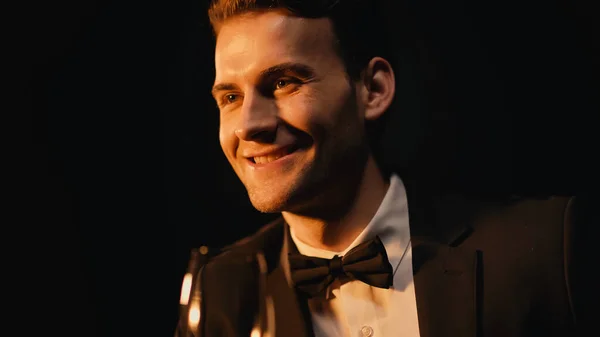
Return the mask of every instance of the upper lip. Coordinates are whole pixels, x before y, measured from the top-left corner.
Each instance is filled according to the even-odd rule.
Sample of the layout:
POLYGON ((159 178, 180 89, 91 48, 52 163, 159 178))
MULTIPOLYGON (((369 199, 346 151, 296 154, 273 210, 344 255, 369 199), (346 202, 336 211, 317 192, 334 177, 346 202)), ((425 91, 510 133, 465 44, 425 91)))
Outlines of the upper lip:
POLYGON ((265 149, 261 151, 247 151, 243 152, 243 157, 250 159, 251 158, 266 156, 285 150, 290 150, 288 149, 292 147, 292 145, 288 145, 284 146, 280 146, 278 147, 265 149))

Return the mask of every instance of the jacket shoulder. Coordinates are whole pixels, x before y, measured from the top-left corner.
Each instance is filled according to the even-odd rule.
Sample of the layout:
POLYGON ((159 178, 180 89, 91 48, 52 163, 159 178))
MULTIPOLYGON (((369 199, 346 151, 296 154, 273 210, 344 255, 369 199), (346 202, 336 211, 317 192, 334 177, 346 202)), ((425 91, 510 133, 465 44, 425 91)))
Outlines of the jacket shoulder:
POLYGON ((266 256, 271 256, 280 251, 283 242, 284 228, 284 219, 280 217, 263 226, 253 234, 243 238, 235 242, 220 249, 212 254, 207 264, 212 266, 239 262, 246 263, 253 260, 258 252, 262 252, 266 256))
POLYGON ((262 252, 271 266, 276 264, 268 261, 277 262, 283 241, 284 229, 284 223, 282 219, 278 219, 262 227, 255 233, 221 249, 216 256, 211 257, 198 274, 200 280, 203 306, 202 311, 203 312, 201 325, 204 332, 201 336, 237 336, 242 330, 249 335, 255 315, 249 313, 255 312, 258 304, 258 268, 256 257, 257 253, 262 252))

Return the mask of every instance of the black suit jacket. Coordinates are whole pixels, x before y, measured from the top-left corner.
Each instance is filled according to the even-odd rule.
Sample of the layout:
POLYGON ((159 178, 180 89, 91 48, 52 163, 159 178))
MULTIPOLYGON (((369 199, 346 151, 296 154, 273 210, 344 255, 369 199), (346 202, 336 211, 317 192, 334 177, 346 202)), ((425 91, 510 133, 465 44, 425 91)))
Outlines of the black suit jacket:
MULTIPOLYGON (((505 201, 475 200, 458 196, 448 196, 436 198, 418 196, 408 189, 409 218, 413 251, 413 265, 419 324, 421 337, 480 336, 575 336, 577 330, 590 315, 582 310, 590 293, 581 288, 587 284, 594 287, 588 277, 580 277, 582 269, 577 247, 584 238, 577 229, 590 218, 580 219, 576 199, 569 197, 555 197, 540 199, 522 199, 505 201)), ((258 273, 254 256, 259 250, 264 253, 268 264, 267 288, 274 301, 277 337, 295 337, 314 336, 306 301, 296 294, 286 278, 287 245, 291 243, 285 222, 280 219, 260 229, 258 233, 231 246, 204 266, 197 275, 202 287, 202 311, 199 335, 212 337, 229 336, 249 336, 257 310, 258 273)), ((186 321, 184 317, 179 323, 177 335, 184 337, 183 326, 186 321)))

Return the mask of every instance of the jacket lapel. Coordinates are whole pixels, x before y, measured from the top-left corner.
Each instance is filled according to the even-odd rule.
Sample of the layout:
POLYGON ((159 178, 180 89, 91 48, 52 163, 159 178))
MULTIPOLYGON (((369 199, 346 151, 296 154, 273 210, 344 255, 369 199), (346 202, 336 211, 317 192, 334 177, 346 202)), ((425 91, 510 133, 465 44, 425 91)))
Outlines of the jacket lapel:
POLYGON ((287 225, 283 222, 283 246, 280 252, 279 259, 267 278, 267 283, 268 293, 272 296, 275 314, 275 322, 276 336, 297 337, 310 337, 314 336, 310 314, 306 300, 299 297, 288 281, 287 271, 289 270, 287 265, 288 261, 289 242, 287 225))
POLYGON ((461 242, 468 238, 472 230, 469 211, 464 211, 471 209, 466 201, 459 198, 427 199, 411 193, 407 188, 409 207, 409 221, 411 229, 411 237, 414 280, 420 331, 420 337, 480 336, 482 287, 483 260, 481 252, 461 247, 461 242))
POLYGON ((457 336, 478 336, 479 316, 480 285, 481 281, 482 260, 481 253, 474 251, 463 251, 459 249, 415 238, 413 245, 413 263, 415 267, 421 263, 415 270, 414 280, 420 331, 420 337, 457 336))
POLYGON ((311 320, 306 305, 302 303, 288 284, 284 273, 280 265, 268 276, 267 281, 268 288, 273 300, 275 316, 275 322, 276 336, 303 337, 307 337, 312 336, 311 320))

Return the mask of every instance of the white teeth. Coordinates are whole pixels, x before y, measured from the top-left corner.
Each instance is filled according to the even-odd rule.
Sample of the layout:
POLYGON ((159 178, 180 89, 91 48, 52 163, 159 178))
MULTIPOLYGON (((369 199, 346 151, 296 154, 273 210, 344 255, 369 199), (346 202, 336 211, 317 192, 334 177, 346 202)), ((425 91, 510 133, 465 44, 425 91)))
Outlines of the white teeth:
POLYGON ((258 164, 264 164, 269 163, 278 159, 282 157, 284 155, 280 153, 281 154, 271 154, 266 156, 254 157, 254 162, 258 164))
POLYGON ((264 156, 253 157, 255 163, 260 164, 264 164, 272 162, 284 156, 289 153, 285 150, 284 150, 282 151, 281 151, 264 156))

